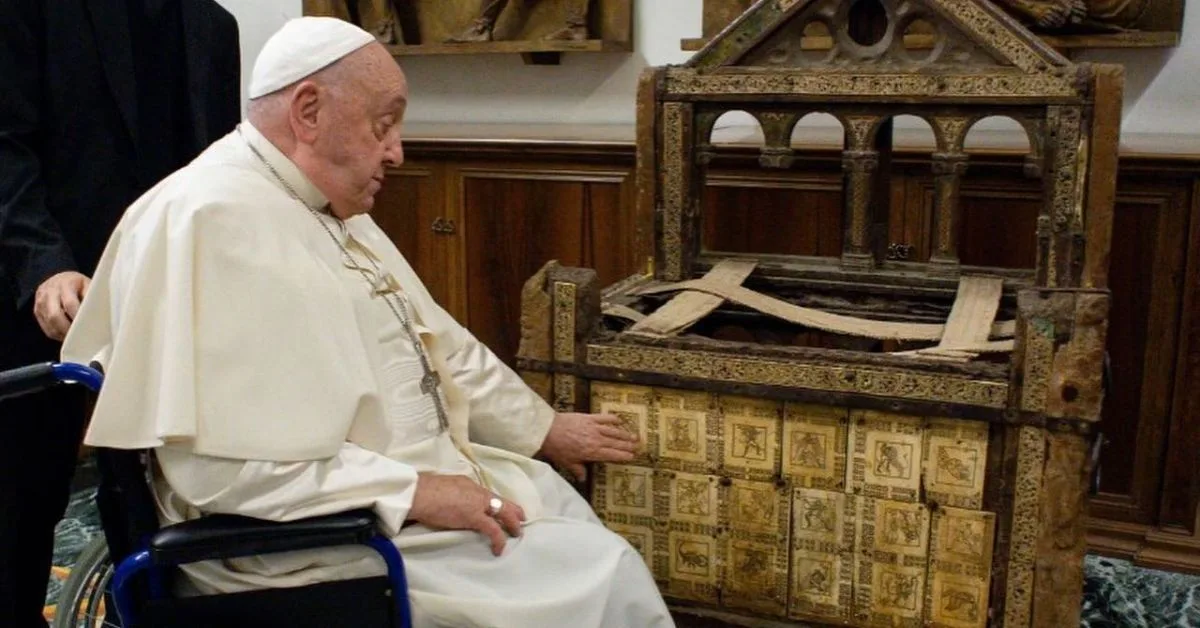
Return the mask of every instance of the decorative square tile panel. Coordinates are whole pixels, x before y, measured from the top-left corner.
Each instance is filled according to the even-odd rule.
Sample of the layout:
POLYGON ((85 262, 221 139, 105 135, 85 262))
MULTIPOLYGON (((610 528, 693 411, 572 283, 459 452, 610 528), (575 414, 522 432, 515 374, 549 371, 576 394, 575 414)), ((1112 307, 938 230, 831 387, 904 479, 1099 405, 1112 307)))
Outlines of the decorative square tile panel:
POLYGON ((652 432, 655 436, 657 431, 651 429, 651 408, 654 396, 653 390, 647 387, 601 382, 591 382, 591 412, 614 415, 621 419, 623 429, 638 437, 641 447, 634 461, 645 463, 649 462, 651 452, 657 449, 657 439, 651 440, 652 432))
POLYGON ((845 486, 847 442, 847 424, 848 410, 844 408, 788 403, 784 410, 782 473, 797 486, 835 490, 843 490, 845 486))
POLYGON ((718 401, 721 417, 723 449, 723 472, 729 476, 745 479, 774 479, 779 471, 780 441, 783 403, 742 397, 721 396, 718 401))
POLYGON ((988 448, 989 428, 987 423, 963 420, 931 419, 926 428, 926 440, 924 458, 924 478, 926 499, 942 506, 977 509, 982 507, 988 448))
POLYGON ((911 502, 917 501, 920 490, 924 439, 923 418, 869 411, 853 411, 850 417, 849 445, 851 461, 847 473, 847 485, 853 493, 869 497, 911 502))
POLYGON ((789 616, 795 619, 823 620, 848 618, 852 603, 856 498, 842 493, 800 487, 793 489, 791 545, 792 553, 789 616))

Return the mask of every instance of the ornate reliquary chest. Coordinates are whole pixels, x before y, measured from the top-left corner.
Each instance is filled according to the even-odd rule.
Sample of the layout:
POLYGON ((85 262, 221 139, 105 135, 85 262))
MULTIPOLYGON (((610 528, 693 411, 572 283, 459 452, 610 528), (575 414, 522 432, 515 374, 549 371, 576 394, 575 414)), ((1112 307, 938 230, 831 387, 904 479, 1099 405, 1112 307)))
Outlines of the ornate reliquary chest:
MULTIPOLYGON (((584 490, 601 519, 638 549, 679 616, 710 616, 745 625, 1064 627, 1078 625, 1087 497, 1100 410, 1108 303, 1107 276, 1122 80, 1119 68, 1070 63, 993 6, 977 0, 762 0, 683 66, 651 69, 642 78, 638 107, 638 194, 653 271, 600 287, 592 270, 549 264, 526 284, 518 368, 557 408, 615 414, 645 445, 635 461, 596 466, 584 490), (793 128, 812 111, 833 115, 844 127, 842 245, 832 256, 738 254, 709 250, 704 241, 706 177, 720 157, 711 140, 716 119, 732 109, 750 113, 763 128, 762 168, 790 168, 793 128), (1017 121, 1030 139, 1027 176, 1041 179, 1044 203, 1034 229, 994 233, 994 238, 1036 246, 1036 263, 1027 269, 963 263, 960 239, 959 183, 970 164, 963 138, 976 121, 998 114, 1017 121), (880 235, 886 228, 892 117, 923 117, 936 135, 927 253, 912 261, 892 259, 880 235), (933 41, 916 46, 903 35, 916 19, 934 28, 933 41), (804 42, 816 26, 833 39, 833 49, 814 54, 804 42)), ((757 223, 755 207, 739 208, 747 230, 779 228, 757 223)))

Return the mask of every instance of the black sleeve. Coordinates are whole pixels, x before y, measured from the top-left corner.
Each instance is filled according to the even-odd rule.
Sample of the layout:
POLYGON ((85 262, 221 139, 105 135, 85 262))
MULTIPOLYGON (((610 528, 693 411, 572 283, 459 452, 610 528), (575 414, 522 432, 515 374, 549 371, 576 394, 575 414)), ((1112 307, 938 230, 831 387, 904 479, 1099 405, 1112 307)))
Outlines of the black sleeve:
POLYGON ((15 283, 18 308, 27 305, 41 282, 57 272, 76 269, 76 263, 58 225, 47 209, 41 161, 37 148, 43 105, 42 73, 43 69, 43 7, 48 4, 41 0, 2 0, 0 4, 0 177, 0 269, 15 283))

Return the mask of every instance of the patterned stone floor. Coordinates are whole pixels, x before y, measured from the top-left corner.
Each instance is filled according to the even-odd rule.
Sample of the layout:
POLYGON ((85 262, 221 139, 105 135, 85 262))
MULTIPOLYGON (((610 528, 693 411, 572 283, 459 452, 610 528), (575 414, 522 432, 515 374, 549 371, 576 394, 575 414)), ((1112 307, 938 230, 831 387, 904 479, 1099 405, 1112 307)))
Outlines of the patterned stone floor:
MULTIPOLYGON (((1086 575, 1081 628, 1185 628, 1200 627, 1200 577, 1136 568, 1126 561, 1090 555, 1086 560, 1086 575)), ((75 493, 64 519, 58 526, 55 553, 55 568, 51 574, 47 595, 47 615, 51 614, 61 586, 76 556, 99 532, 99 521, 91 500, 94 491, 87 489, 75 493)))

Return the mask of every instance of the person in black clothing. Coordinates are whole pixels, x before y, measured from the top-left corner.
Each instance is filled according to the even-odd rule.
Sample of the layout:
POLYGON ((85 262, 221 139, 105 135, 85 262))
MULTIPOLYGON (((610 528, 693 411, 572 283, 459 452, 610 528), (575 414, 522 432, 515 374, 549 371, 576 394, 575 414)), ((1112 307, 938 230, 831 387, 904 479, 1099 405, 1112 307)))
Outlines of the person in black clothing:
MULTIPOLYGON (((211 0, 0 0, 0 370, 53 359, 86 292, 90 276, 114 226, 128 205, 172 171, 185 165, 216 139, 233 130, 240 119, 240 62, 238 25, 232 15, 211 0)), ((54 527, 65 511, 85 420, 83 395, 66 389, 0 402, 0 625, 9 628, 45 627, 42 612, 51 559, 54 527)))

